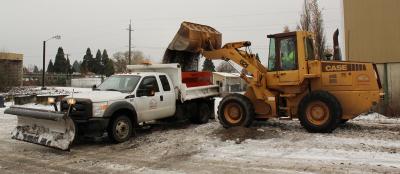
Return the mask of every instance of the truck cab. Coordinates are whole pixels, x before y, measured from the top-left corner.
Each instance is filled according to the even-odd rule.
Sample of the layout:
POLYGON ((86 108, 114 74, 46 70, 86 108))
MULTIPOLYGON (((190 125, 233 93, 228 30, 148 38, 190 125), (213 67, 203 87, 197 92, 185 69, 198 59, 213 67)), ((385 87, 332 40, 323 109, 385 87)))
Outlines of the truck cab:
POLYGON ((130 68, 132 72, 124 74, 117 74, 109 77, 101 84, 90 92, 73 94, 65 98, 61 101, 61 112, 69 113, 69 117, 75 122, 78 132, 85 135, 102 134, 106 129, 110 138, 115 142, 121 142, 125 141, 134 133, 134 129, 142 123, 157 120, 172 118, 169 120, 184 119, 188 119, 195 123, 207 123, 213 112, 213 97, 219 95, 218 85, 211 85, 192 87, 187 87, 185 83, 182 83, 182 73, 178 64, 165 64, 163 65, 137 65, 130 68))

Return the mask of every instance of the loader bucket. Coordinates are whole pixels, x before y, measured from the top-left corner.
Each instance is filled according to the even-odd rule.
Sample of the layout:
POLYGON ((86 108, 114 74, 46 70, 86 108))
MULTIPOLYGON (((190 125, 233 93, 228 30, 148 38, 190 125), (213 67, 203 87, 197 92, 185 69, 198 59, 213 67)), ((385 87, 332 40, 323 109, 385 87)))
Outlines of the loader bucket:
POLYGON ((180 28, 171 42, 168 47, 164 54, 163 63, 179 63, 182 67, 183 71, 197 71, 197 65, 201 50, 210 51, 216 49, 220 49, 222 44, 222 34, 213 28, 209 26, 187 22, 183 22, 180 27, 180 28), (196 66, 196 69, 192 68, 196 66))
POLYGON ((42 145, 59 149, 64 150, 69 150, 70 146, 74 140, 75 134, 75 126, 73 120, 64 113, 45 110, 27 108, 15 107, 11 107, 5 110, 6 114, 17 115, 17 124, 16 128, 12 132, 12 138, 15 139, 42 145))

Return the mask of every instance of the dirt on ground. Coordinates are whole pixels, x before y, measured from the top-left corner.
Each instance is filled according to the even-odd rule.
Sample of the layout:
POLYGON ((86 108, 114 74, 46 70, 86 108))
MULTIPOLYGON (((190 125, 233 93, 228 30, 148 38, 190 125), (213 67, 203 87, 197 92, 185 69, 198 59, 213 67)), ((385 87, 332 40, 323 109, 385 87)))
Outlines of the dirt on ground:
POLYGON ((210 120, 210 123, 201 125, 193 125, 186 123, 163 123, 151 124, 145 128, 137 131, 137 135, 127 142, 119 144, 111 144, 106 137, 95 139, 87 139, 81 140, 68 152, 10 139, 10 133, 16 124, 16 117, 0 113, 0 173, 143 173, 284 173, 400 173, 400 120, 375 116, 366 116, 359 119, 350 121, 330 134, 315 134, 307 133, 300 125, 298 120, 287 121, 271 119, 266 122, 255 122, 251 128, 240 128, 224 129, 216 120, 210 120))

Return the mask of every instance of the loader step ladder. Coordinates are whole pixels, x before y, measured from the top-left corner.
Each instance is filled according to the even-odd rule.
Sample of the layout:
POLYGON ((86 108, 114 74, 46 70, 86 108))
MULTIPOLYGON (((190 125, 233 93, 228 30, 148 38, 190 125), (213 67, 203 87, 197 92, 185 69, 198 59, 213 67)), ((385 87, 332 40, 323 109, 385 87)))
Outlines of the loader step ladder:
MULTIPOLYGON (((278 120, 292 120, 292 117, 290 116, 283 116, 278 118, 280 119, 278 120)), ((285 111, 286 115, 288 113, 290 108, 288 107, 279 107, 279 110, 285 111)))

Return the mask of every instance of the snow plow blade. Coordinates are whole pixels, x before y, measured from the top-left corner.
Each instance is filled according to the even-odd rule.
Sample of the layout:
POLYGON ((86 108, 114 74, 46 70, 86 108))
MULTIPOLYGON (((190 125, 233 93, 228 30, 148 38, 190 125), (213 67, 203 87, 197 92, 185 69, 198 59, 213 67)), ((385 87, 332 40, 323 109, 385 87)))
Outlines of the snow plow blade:
POLYGON ((5 110, 5 114, 17 115, 17 125, 15 129, 11 133, 13 139, 20 140, 36 144, 38 144, 63 150, 69 150, 70 146, 74 140, 75 134, 75 126, 73 121, 65 113, 45 110, 27 108, 15 107, 11 107, 5 110))

